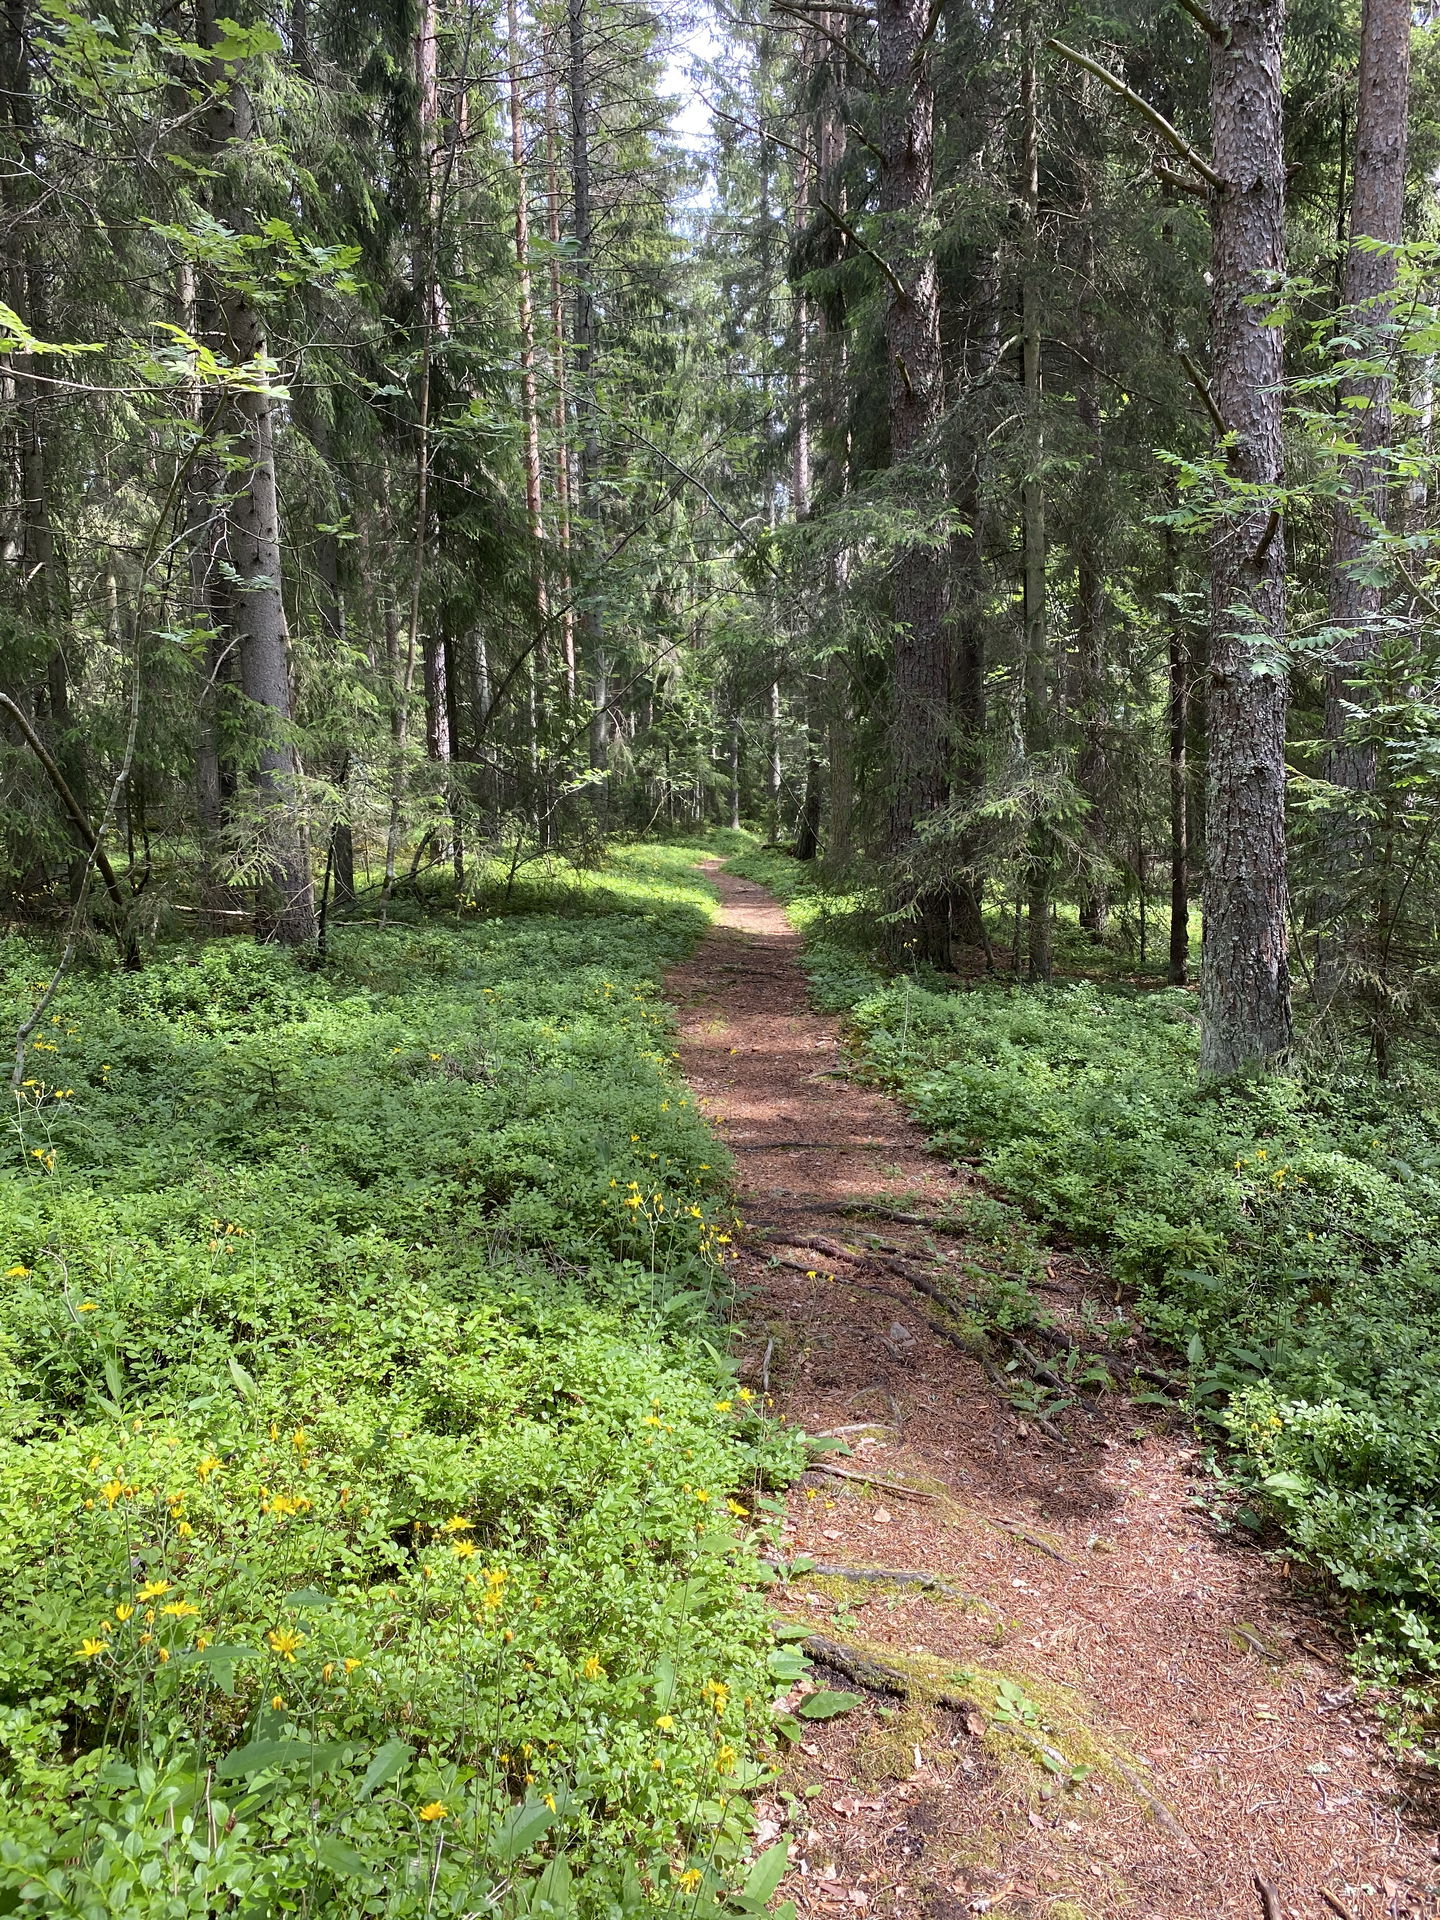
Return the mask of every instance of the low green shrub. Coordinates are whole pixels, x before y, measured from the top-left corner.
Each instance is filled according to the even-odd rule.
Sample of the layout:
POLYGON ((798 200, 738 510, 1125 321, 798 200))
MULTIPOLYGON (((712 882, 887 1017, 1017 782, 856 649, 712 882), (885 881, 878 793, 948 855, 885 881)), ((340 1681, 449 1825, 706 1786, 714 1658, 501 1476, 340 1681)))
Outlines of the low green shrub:
MULTIPOLYGON (((657 979, 704 927, 710 901, 684 850, 641 848, 592 876, 528 874, 506 917, 339 932, 323 970, 238 940, 166 953, 136 975, 73 978, 33 1053, 0 1186, 0 1580, 0 1909, 57 1915, 623 1913, 700 1904, 730 1884, 750 1826, 745 1799, 791 1656, 775 1653, 758 1587, 764 1487, 794 1470, 797 1447, 736 1390, 714 1318, 728 1297, 726 1165, 678 1076, 657 979)), ((42 963, 14 939, 0 946, 0 987, 13 1015, 27 1004, 42 963)))

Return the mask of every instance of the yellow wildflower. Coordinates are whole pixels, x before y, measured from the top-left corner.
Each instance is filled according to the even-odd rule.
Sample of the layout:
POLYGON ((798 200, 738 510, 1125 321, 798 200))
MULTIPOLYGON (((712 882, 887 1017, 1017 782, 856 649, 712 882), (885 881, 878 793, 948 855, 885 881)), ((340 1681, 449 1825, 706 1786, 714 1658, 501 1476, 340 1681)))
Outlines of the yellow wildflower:
POLYGON ((146 1582, 138 1591, 137 1598, 142 1602, 162 1596, 171 1590, 171 1583, 162 1580, 146 1582))
POLYGON ((443 1819, 447 1816, 449 1810, 443 1802, 435 1800, 418 1809, 418 1818, 423 1822, 432 1822, 443 1819))
POLYGON ((123 1624, 133 1615, 135 1609, 132 1603, 122 1603, 116 1606, 115 1613, 116 1619, 123 1624))
POLYGON ((221 1467, 222 1463, 220 1459, 212 1454, 206 1454, 197 1462, 196 1471, 202 1481, 206 1479, 215 1471, 221 1467))
POLYGON ((473 1529, 474 1523, 467 1518, 457 1515, 444 1522, 439 1530, 445 1533, 454 1533, 473 1529))
POLYGON ((598 1658, 592 1655, 587 1658, 582 1666, 582 1675, 588 1679, 595 1679, 603 1676, 604 1670, 598 1658))
POLYGON ((77 1651, 76 1659, 93 1659, 106 1651, 106 1643, 102 1638, 86 1637, 77 1651))
POLYGON ((194 1617, 199 1615, 200 1609, 194 1604, 183 1600, 168 1604, 160 1609, 162 1615, 178 1618, 194 1617))
POLYGON ((303 1645, 306 1636, 291 1628, 283 1627, 267 1633, 268 1645, 286 1661, 293 1664, 296 1650, 303 1645))

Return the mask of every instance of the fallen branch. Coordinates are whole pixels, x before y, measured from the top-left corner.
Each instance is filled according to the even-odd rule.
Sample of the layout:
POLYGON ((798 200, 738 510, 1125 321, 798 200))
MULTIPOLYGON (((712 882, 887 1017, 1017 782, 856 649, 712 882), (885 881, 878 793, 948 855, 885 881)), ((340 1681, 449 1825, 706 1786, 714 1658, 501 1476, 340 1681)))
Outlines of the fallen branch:
MULTIPOLYGON (((810 1566, 794 1574, 793 1578, 804 1578, 811 1574, 859 1583, 915 1587, 921 1592, 937 1594, 958 1604, 977 1608, 998 1618, 1004 1618, 1003 1610, 984 1597, 966 1593, 935 1575, 915 1571, 857 1567, 812 1561, 810 1566)), ((766 1563, 780 1568, 780 1563, 771 1561, 766 1563)))
MULTIPOLYGON (((806 1656, 835 1670, 854 1682, 871 1690, 901 1698, 911 1698, 917 1691, 914 1681, 900 1668, 866 1651, 821 1635, 811 1635, 802 1644, 806 1656)), ((926 1696, 940 1706, 955 1711, 975 1710, 976 1702, 968 1696, 945 1691, 930 1696, 926 1689, 926 1696)))
POLYGON ((1194 1841, 1168 1807, 1154 1795, 1133 1770, 1117 1760, 1114 1763, 1117 1771, 1141 1801, 1159 1827, 1193 1851, 1198 1851, 1194 1841))
POLYGON ((806 1471, 874 1487, 878 1489, 920 1501, 934 1501, 939 1497, 932 1492, 879 1478, 874 1475, 839 1467, 828 1463, 822 1464, 817 1462, 809 1465, 806 1471))

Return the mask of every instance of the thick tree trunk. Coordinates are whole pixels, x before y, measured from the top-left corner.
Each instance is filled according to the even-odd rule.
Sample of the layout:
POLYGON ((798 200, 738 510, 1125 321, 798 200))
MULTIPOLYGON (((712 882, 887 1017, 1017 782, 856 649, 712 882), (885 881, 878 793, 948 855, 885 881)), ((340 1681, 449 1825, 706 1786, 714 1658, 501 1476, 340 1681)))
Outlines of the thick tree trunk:
MULTIPOLYGON (((1394 249, 1401 241, 1406 175, 1410 39, 1413 8, 1409 0, 1364 0, 1349 249, 1343 274, 1342 305, 1351 312, 1345 330, 1356 326, 1383 356, 1392 320, 1390 300, 1397 279, 1394 249), (1386 243, 1379 250, 1358 244, 1366 240, 1386 243)), ((1353 434, 1358 451, 1346 464, 1343 493, 1336 507, 1330 599, 1330 621, 1349 630, 1335 648, 1325 690, 1326 777, 1338 784, 1369 791, 1375 780, 1374 748, 1345 742, 1347 707, 1355 698, 1347 683, 1354 666, 1374 653, 1381 602, 1381 586, 1356 576, 1377 531, 1384 526, 1388 499, 1388 472, 1383 456, 1391 437, 1391 381, 1385 376, 1347 380, 1341 387, 1342 420, 1353 434)))
MULTIPOLYGON (((571 359, 575 378, 575 403, 580 436, 577 464, 578 517, 583 541, 582 569, 595 561, 595 486, 599 463, 599 446, 593 401, 597 330, 592 278, 594 267, 594 233, 589 142, 590 109, 585 0, 567 0, 572 201, 575 274, 571 359)), ((610 757, 610 685, 602 620, 592 578, 582 596, 580 626, 592 685, 591 768, 607 771, 610 757)))
MULTIPOLYGON (((1359 332, 1363 354, 1383 362, 1389 352, 1397 247, 1402 237, 1406 171, 1410 40, 1413 9, 1407 0, 1363 0, 1350 237, 1341 288, 1345 332, 1359 332), (1385 243, 1379 250, 1360 244, 1367 240, 1385 243)), ((1382 586, 1362 576, 1368 554, 1388 515, 1390 479, 1386 458, 1392 431, 1391 380, 1384 375, 1346 380, 1341 386, 1342 430, 1353 436, 1355 451, 1345 462, 1334 525, 1329 615, 1332 625, 1345 631, 1333 647, 1324 693, 1325 778, 1362 795, 1374 790, 1377 766, 1374 742, 1347 738, 1353 710, 1365 695, 1350 683, 1379 645, 1382 586)), ((1323 882, 1318 903, 1317 984, 1324 999, 1342 985, 1346 954, 1359 933, 1355 888, 1366 864, 1366 823, 1352 814, 1336 819, 1325 839, 1323 882)))
MULTIPOLYGON (((944 408, 938 280, 930 227, 932 218, 934 97, 925 44, 928 8, 923 0, 879 0, 878 68, 884 99, 878 166, 883 255, 894 277, 884 317, 891 461, 898 466, 914 455, 932 433, 944 408)), ((945 616, 945 562, 934 548, 918 547, 899 556, 892 574, 891 844, 902 860, 915 854, 917 826, 946 802, 949 794, 947 739, 951 686, 945 616)), ((944 967, 949 960, 950 918, 947 890, 932 885, 919 888, 912 919, 900 932, 914 958, 944 967)))
POLYGON ((1231 0, 1218 11, 1222 33, 1212 46, 1211 91, 1214 166, 1222 181, 1212 199, 1212 386, 1216 406, 1234 440, 1230 463, 1234 478, 1260 493, 1260 501, 1235 507, 1217 521, 1212 543, 1212 633, 1209 668, 1205 920, 1201 997, 1201 1073, 1210 1078, 1261 1068, 1284 1057, 1291 1043, 1284 751, 1287 690, 1284 673, 1256 650, 1283 642, 1285 605, 1284 545, 1277 516, 1264 507, 1264 492, 1282 483, 1282 329, 1267 324, 1266 295, 1284 263, 1284 164, 1281 133, 1281 52, 1284 0, 1231 0))
MULTIPOLYGON (((1035 55, 1033 9, 1026 8, 1023 28, 1022 85, 1022 202, 1024 214, 1022 305, 1022 372, 1028 428, 1025 472, 1021 489, 1024 637, 1024 745, 1028 757, 1044 752, 1051 744, 1051 666, 1048 640, 1046 503, 1044 473, 1045 448, 1042 381, 1040 292, 1038 282, 1039 153, 1038 126, 1038 80, 1035 55)), ((1027 950, 1029 977, 1034 982, 1048 982, 1052 973, 1051 904, 1055 858, 1054 833, 1049 823, 1037 821, 1031 832, 1027 864, 1027 950)))

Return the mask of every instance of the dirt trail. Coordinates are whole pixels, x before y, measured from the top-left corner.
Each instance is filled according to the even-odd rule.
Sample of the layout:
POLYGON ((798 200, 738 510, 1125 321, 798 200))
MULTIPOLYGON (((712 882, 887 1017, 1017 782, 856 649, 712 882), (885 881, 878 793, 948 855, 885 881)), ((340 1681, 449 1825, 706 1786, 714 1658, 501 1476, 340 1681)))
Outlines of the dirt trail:
MULTIPOLYGON (((775 1589, 779 1611, 846 1645, 889 1650, 904 1669, 979 1696, 987 1712, 868 1696, 866 1707, 808 1730, 769 1816, 791 1834, 795 1867, 784 1884, 802 1915, 1050 1916, 1050 1920, 1230 1920, 1375 1920, 1439 1914, 1437 1848, 1414 1784, 1397 1773, 1354 1699, 1324 1623, 1285 1564, 1220 1535, 1199 1505, 1194 1448, 1118 1395, 1065 1416, 1065 1447, 1021 1419, 974 1358, 933 1331, 934 1303, 867 1249, 937 1277, 977 1256, 964 1239, 843 1211, 866 1201, 918 1214, 962 1210, 975 1189, 935 1158, 893 1101, 852 1081, 838 1023, 810 1010, 793 931, 768 893, 709 864, 724 904, 713 934, 671 980, 687 1077, 736 1160, 745 1230, 740 1271, 746 1376, 811 1433, 849 1426, 856 1456, 840 1463, 900 1491, 812 1474, 790 1495, 787 1549, 823 1564, 938 1574, 964 1598, 809 1575, 775 1589), (990 1711, 999 1677, 1012 1683, 1009 1730, 990 1711)), ((1082 1263, 1056 1258, 1047 1299, 1073 1328, 1084 1296, 1113 1309, 1082 1263)))

